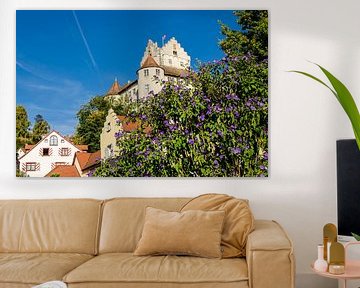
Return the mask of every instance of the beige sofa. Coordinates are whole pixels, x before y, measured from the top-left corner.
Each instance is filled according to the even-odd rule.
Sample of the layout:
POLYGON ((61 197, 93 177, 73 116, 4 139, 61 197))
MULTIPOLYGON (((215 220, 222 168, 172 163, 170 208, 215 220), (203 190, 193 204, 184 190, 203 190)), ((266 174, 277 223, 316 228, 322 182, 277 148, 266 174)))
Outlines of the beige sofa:
POLYGON ((183 256, 133 256, 133 252, 141 235, 145 207, 150 206, 171 211, 178 211, 189 199, 183 198, 117 198, 104 201, 91 199, 41 200, 0 200, 0 288, 9 287, 28 287, 51 280, 61 280, 67 283, 69 287, 78 288, 82 287, 131 288, 140 287, 155 288, 218 288, 239 288, 243 287, 260 288, 294 288, 294 259, 291 241, 278 223, 267 220, 256 220, 255 229, 248 237, 246 258, 221 259, 211 259, 183 256))

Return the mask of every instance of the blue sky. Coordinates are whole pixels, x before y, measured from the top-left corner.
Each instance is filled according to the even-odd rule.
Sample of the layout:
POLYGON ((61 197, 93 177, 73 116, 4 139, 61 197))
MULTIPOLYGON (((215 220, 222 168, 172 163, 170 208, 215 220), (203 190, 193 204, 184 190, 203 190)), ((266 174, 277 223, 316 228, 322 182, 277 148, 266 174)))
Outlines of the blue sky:
POLYGON ((18 10, 16 20, 16 74, 16 94, 17 104, 26 106, 29 116, 29 120, 33 123, 35 115, 40 114, 47 120, 52 128, 65 135, 72 134, 77 124, 76 113, 92 96, 105 94, 116 76, 121 84, 136 79, 136 71, 139 67, 148 39, 155 41, 160 45, 162 36, 167 35, 165 42, 173 36, 178 40, 191 57, 193 67, 197 58, 203 62, 220 58, 224 55, 218 46, 218 41, 223 38, 220 32, 219 20, 233 28, 238 28, 232 11, 116 11, 98 10, 76 11, 18 10))

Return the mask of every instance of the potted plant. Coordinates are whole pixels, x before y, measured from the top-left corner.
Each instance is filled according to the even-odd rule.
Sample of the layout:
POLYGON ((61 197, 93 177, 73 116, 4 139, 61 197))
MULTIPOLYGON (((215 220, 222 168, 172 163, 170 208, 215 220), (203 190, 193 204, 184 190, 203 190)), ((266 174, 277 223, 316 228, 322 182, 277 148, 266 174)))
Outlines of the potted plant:
MULTIPOLYGON (((359 111, 353 98, 351 94, 344 84, 328 71, 325 68, 315 63, 314 64, 319 67, 329 81, 330 85, 326 84, 325 82, 314 76, 308 73, 301 71, 294 70, 289 72, 299 73, 306 76, 320 83, 329 89, 339 102, 341 106, 342 106, 350 121, 353 129, 358 149, 360 150, 360 116, 359 111)), ((360 235, 353 233, 351 233, 354 238, 358 241, 360 241, 360 235)))

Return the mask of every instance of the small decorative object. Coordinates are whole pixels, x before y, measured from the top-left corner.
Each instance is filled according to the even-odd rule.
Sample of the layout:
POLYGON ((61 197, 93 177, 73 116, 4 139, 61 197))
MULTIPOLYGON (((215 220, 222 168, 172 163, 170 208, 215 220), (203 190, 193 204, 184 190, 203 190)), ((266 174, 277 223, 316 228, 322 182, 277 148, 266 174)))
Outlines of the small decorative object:
POLYGON ((329 273, 336 274, 341 274, 345 273, 345 250, 344 246, 340 243, 336 242, 331 243, 330 252, 329 272, 329 273))
POLYGON ((343 265, 330 264, 329 267, 329 273, 337 275, 344 274, 345 272, 345 266, 343 265))
POLYGON ((334 224, 330 223, 327 223, 323 228, 323 239, 324 255, 324 259, 327 260, 328 263, 330 263, 329 259, 330 259, 329 253, 331 245, 333 242, 337 242, 337 228, 334 224))
POLYGON ((326 262, 324 259, 324 246, 323 244, 319 244, 318 247, 318 257, 314 264, 314 269, 321 272, 327 272, 328 266, 327 260, 326 262))

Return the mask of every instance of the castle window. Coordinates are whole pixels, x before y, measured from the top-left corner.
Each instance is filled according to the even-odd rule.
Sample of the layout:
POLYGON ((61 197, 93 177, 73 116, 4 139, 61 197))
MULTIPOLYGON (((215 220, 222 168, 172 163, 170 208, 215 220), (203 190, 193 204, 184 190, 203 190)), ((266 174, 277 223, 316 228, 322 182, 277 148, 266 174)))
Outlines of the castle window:
POLYGON ((49 152, 49 148, 43 148, 42 151, 42 156, 49 156, 50 155, 49 152))
POLYGON ((146 83, 145 88, 146 93, 149 93, 150 88, 148 83, 147 85, 146 83))
POLYGON ((177 51, 174 50, 173 53, 174 56, 177 56, 177 51))
POLYGON ((156 69, 156 75, 159 76, 160 76, 160 69, 156 69))
POLYGON ((34 162, 27 162, 26 165, 26 171, 36 171, 36 163, 34 162))
POLYGON ((110 122, 108 122, 106 128, 106 132, 110 132, 111 128, 111 126, 110 122))
POLYGON ((113 156, 113 151, 112 144, 108 145, 105 149, 105 158, 108 158, 113 156))
POLYGON ((54 135, 50 137, 50 146, 57 146, 58 144, 58 137, 54 135))
POLYGON ((150 70, 146 69, 144 71, 144 76, 149 76, 149 71, 150 70))
POLYGON ((61 148, 60 153, 61 156, 67 156, 71 153, 69 153, 69 148, 61 148))
POLYGON ((184 66, 184 62, 181 61, 180 64, 183 68, 184 66))

